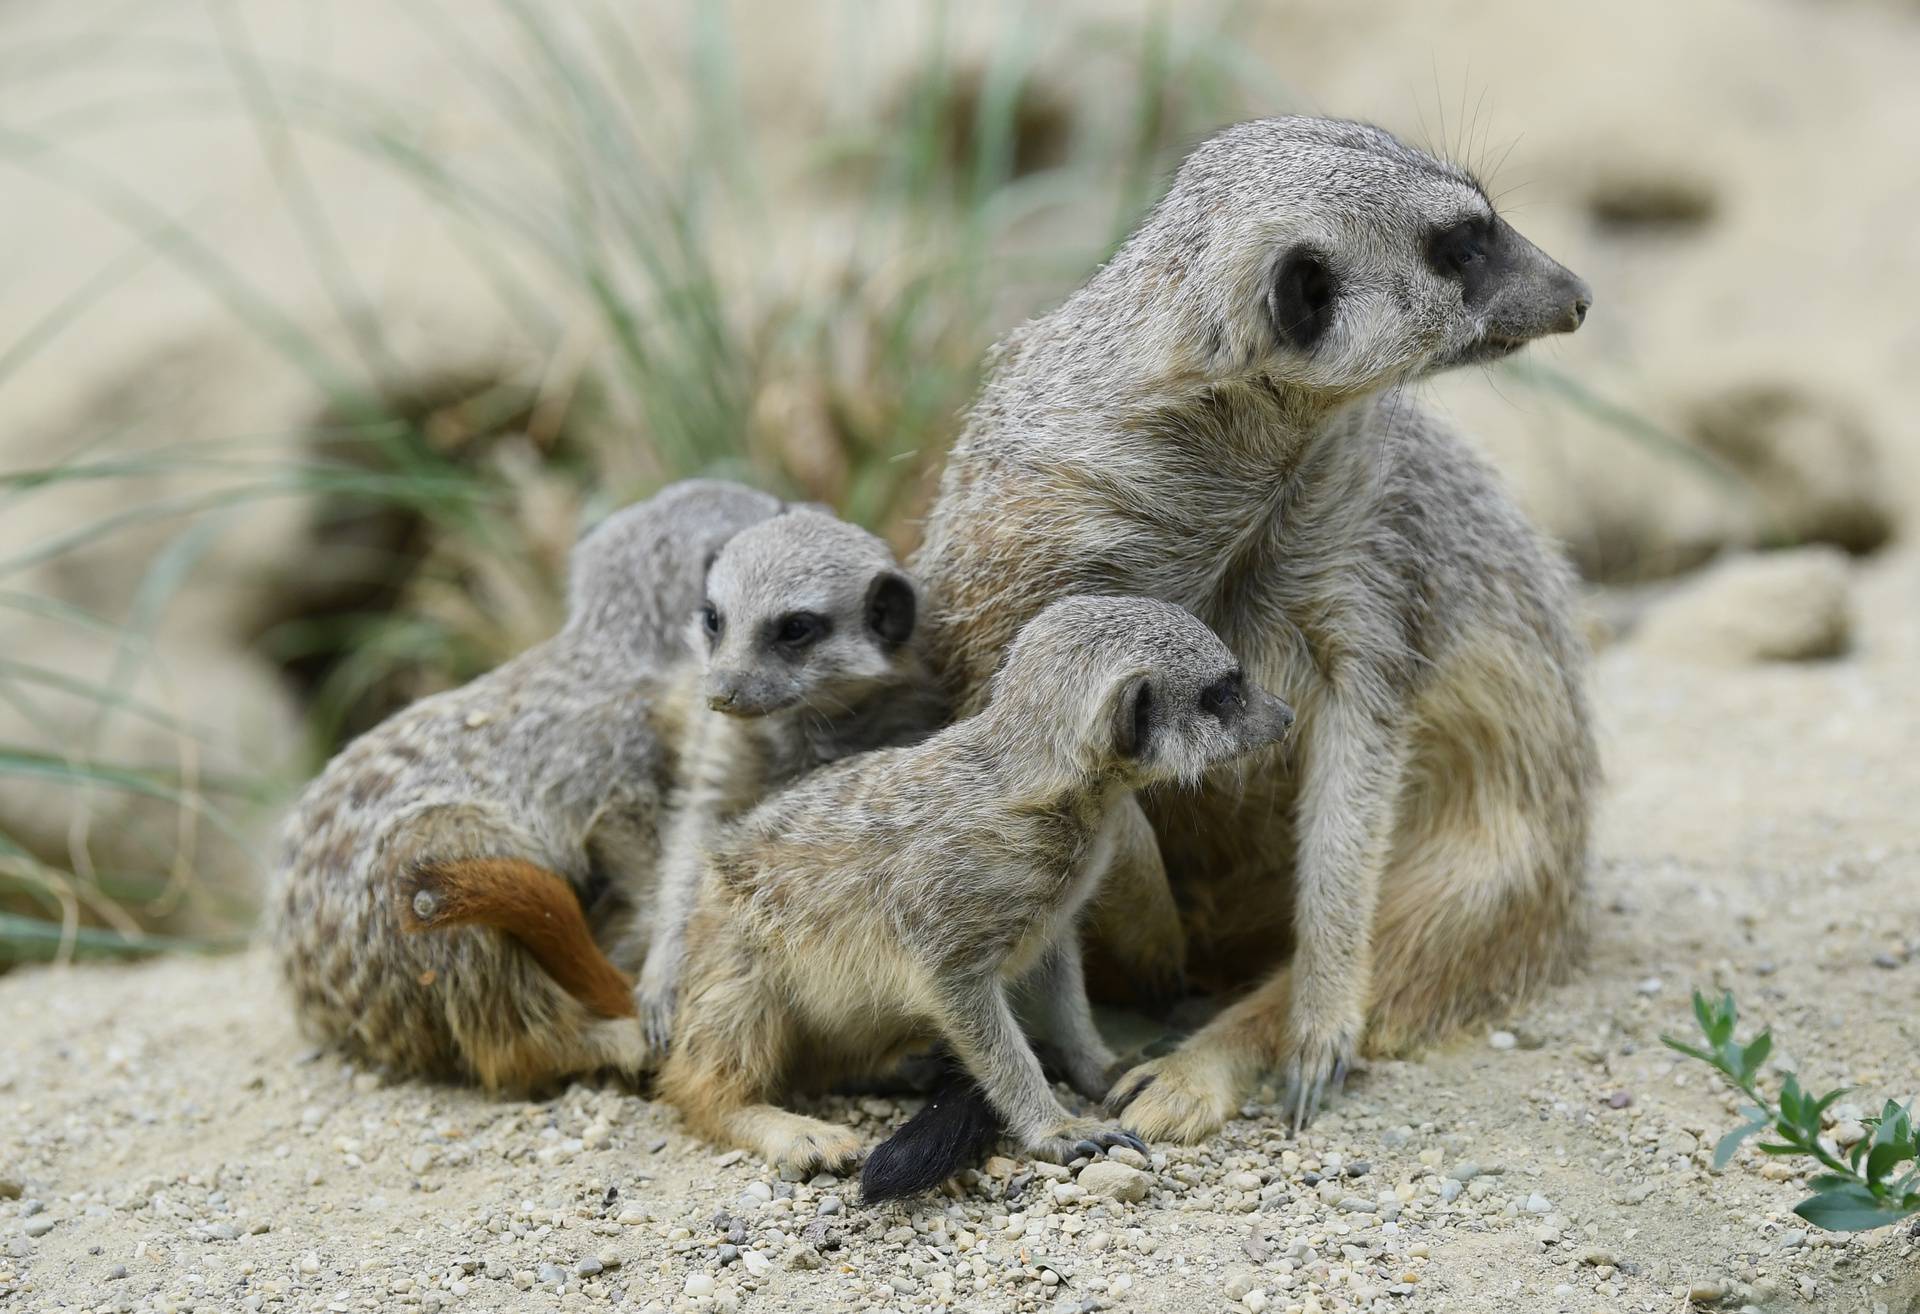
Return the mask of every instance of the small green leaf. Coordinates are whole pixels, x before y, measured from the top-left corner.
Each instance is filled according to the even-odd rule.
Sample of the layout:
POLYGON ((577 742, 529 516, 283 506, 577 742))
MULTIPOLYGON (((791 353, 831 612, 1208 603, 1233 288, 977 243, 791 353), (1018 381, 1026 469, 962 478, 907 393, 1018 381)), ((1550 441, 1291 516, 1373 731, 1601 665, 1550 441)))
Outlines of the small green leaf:
POLYGON ((1663 1044, 1674 1050, 1692 1058, 1717 1066, 1717 1062, 1713 1056, 1703 1050, 1681 1042, 1668 1035, 1663 1034, 1660 1038, 1663 1044))
POLYGON ((1778 1156, 1802 1155, 1807 1152, 1803 1146, 1792 1144, 1775 1142, 1761 1143, 1757 1148, 1767 1155, 1778 1156))
POLYGON ((1862 1231, 1885 1225, 1896 1220, 1899 1215, 1886 1207, 1863 1185, 1851 1183, 1815 1195, 1795 1206, 1794 1212, 1812 1224, 1831 1231, 1862 1231))
POLYGON ((1716 1027, 1715 1016, 1703 993, 1696 988, 1692 993, 1693 1011, 1704 1035, 1713 1040, 1716 1027))
POLYGON ((1821 1173, 1807 1180, 1809 1188, 1817 1192, 1821 1192, 1856 1183, 1857 1179, 1843 1174, 1833 1173, 1821 1173))
POLYGON ((1718 1141, 1713 1155, 1712 1166, 1715 1171, 1722 1170, 1730 1160, 1744 1141, 1769 1125, 1770 1119, 1763 1119, 1758 1121, 1746 1123, 1728 1132, 1718 1141))
POLYGON ((1779 1105, 1783 1122, 1797 1127, 1802 1125, 1801 1108, 1803 1102, 1802 1093, 1795 1074, 1789 1072, 1784 1078, 1779 1098, 1779 1105))
POLYGON ((1759 1072, 1771 1051, 1772 1041, 1770 1030, 1763 1030, 1756 1038, 1745 1047, 1741 1054, 1741 1069, 1744 1079, 1750 1083, 1759 1072))
POLYGON ((1869 1187, 1876 1186, 1883 1182, 1892 1168, 1908 1156, 1902 1152, 1903 1148, 1891 1143, 1883 1144, 1875 1143, 1867 1156, 1865 1173, 1869 1187))
POLYGON ((1737 1018, 1737 1010, 1731 991, 1724 993, 1718 1013, 1714 1016, 1714 1026, 1710 1036, 1716 1046, 1725 1045, 1732 1038, 1737 1018))

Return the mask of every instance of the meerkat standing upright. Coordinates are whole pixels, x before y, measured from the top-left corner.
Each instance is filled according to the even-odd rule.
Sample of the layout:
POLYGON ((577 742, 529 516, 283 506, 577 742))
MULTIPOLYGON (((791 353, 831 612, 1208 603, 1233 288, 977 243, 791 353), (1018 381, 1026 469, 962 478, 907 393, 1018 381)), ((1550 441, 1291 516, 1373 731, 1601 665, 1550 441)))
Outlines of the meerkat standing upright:
MULTIPOLYGON (((720 832, 707 851, 687 943, 684 1001, 658 1087, 703 1136, 748 1147, 786 1169, 844 1168, 859 1150, 853 1132, 773 1106, 793 1086, 878 1070, 910 1043, 940 1037, 977 1081, 991 1107, 1024 1150, 1057 1159, 1137 1140, 1113 1123, 1071 1116, 1054 1095, 1014 1012, 1012 996, 1023 987, 1080 1084, 1101 1092, 1111 1056, 1094 1026, 1081 979, 1076 918, 1107 870, 1118 807, 1135 787, 1154 780, 1197 779, 1207 767, 1279 740, 1292 723, 1291 709, 1247 680, 1221 640, 1181 609, 1144 598, 1078 597, 1057 601, 1025 626, 996 674, 984 709, 915 746, 883 750, 824 767, 720 832)), ((874 1193, 893 1195, 916 1186, 909 1164, 874 1193)), ((939 1160, 932 1181, 951 1170, 939 1160)))
POLYGON ((655 903, 646 920, 647 950, 634 1000, 649 1040, 658 1051, 669 1046, 686 930, 707 841, 715 828, 807 772, 853 753, 918 742, 946 721, 946 701, 921 653, 919 592, 882 540, 825 512, 800 507, 741 533, 729 542, 708 569, 702 606, 690 619, 689 644, 702 655, 701 693, 707 706, 691 715, 683 759, 681 799, 667 825, 655 903))
POLYGON ((602 956, 581 912, 582 899, 606 882, 620 895, 653 866, 664 799, 673 787, 688 665, 683 622, 699 602, 705 565, 733 534, 780 511, 778 500, 735 484, 690 480, 610 517, 573 551, 568 621, 560 634, 467 686, 422 700, 356 740, 306 789, 288 822, 271 935, 303 1025, 362 1059, 397 1071, 474 1078, 491 1087, 522 1087, 601 1066, 637 1071, 651 1059, 633 1012, 627 979, 602 956), (448 927, 435 935, 406 934, 422 925, 448 927))
POLYGON ((1471 175, 1363 124, 1290 117, 1237 125, 1196 148, 1164 197, 1102 270, 1059 308, 1005 339, 947 467, 914 568, 936 601, 934 646, 962 714, 980 704, 997 661, 1024 620, 1066 592, 1137 592, 1183 605, 1213 627, 1259 679, 1300 707, 1300 749, 1220 769, 1198 790, 1160 789, 1142 800, 1191 926, 1190 961, 1210 964, 1215 986, 1263 981, 1172 1053, 1124 1075, 1111 1097, 1143 1135, 1192 1141, 1219 1126, 1265 1067, 1281 1067, 1302 1122, 1360 1046, 1400 1050, 1521 997, 1575 960, 1585 932, 1584 856, 1596 762, 1583 691, 1584 649, 1571 618, 1569 576, 1479 458, 1414 402, 1407 386, 1438 370, 1499 359, 1535 337, 1577 329, 1591 302, 1587 286, 1508 227, 1471 175))

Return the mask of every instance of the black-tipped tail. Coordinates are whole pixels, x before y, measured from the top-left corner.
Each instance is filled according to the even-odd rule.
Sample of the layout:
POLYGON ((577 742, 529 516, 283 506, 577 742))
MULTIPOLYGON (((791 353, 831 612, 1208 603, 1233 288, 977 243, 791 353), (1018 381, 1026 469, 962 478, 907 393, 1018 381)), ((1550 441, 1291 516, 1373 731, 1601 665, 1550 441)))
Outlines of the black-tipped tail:
POLYGON ((978 1160, 997 1141, 1003 1130, 1000 1117, 974 1079, 956 1064, 935 1090, 924 1107, 868 1155, 861 1176, 862 1202, 876 1203, 929 1191, 978 1160))

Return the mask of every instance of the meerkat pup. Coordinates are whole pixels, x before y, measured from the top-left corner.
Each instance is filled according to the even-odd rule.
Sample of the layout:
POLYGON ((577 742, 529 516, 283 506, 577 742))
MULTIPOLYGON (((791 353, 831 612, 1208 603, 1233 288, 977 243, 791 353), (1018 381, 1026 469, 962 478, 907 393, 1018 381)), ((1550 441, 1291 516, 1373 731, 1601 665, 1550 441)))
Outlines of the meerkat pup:
POLYGON ((701 1136, 749 1148, 780 1167, 846 1169, 860 1148, 852 1131, 781 1109, 772 1102, 796 1087, 879 1069, 910 1044, 939 1039, 972 1075, 1015 1142, 1026 1152, 1059 1160, 1138 1139, 1111 1122, 1072 1116, 1054 1095, 1012 1005, 1016 993, 1033 1001, 1076 1086, 1102 1091, 1113 1057, 1094 1028, 1082 982, 1076 920, 1108 865, 1118 807, 1134 788, 1161 780, 1197 780, 1208 767, 1280 740, 1293 720, 1287 705, 1254 686, 1219 639, 1182 609, 1146 599, 1079 597, 1055 602, 1015 639, 982 711, 915 746, 873 752, 824 768, 755 809, 710 844, 688 933, 682 1001, 673 1045, 657 1085, 701 1136))
POLYGON ((1298 752, 1265 754, 1141 798, 1186 920, 1199 985, 1250 990, 1173 1053, 1123 1076, 1113 1100, 1145 1136, 1193 1141, 1216 1129, 1269 1066, 1289 1081, 1294 1122, 1305 1120, 1360 1047, 1399 1052, 1515 1001, 1564 973, 1580 954, 1586 920, 1585 849, 1597 765, 1582 684, 1586 655, 1572 616, 1568 573, 1483 462, 1414 399, 1418 381, 1438 371, 1490 362, 1584 322, 1588 286, 1513 231, 1471 174, 1359 123, 1287 117, 1232 126, 1193 151, 1164 197, 1104 267, 1060 307, 1004 339, 946 470, 914 568, 934 601, 932 642, 961 716, 986 699, 991 674, 1022 623, 1060 595, 1088 592, 1140 593, 1187 607, 1246 660, 1249 676, 1295 700, 1304 718, 1298 752))
POLYGON ((403 1073, 474 1078, 488 1087, 521 1089, 603 1066, 638 1072, 651 1057, 632 1009, 630 982, 600 952, 581 906, 606 885, 622 896, 655 865, 664 800, 673 786, 692 673, 683 625, 702 597, 705 565, 735 533, 780 511, 778 500, 734 484, 689 480, 608 518, 573 550, 567 625, 553 638, 460 689, 423 699, 348 745, 304 792, 287 824, 273 917, 272 941, 304 1027, 363 1061, 403 1073))
POLYGON ((647 950, 635 998, 649 1042, 663 1052, 669 1044, 689 918, 707 841, 717 826, 740 815, 764 797, 826 763, 869 749, 910 744, 926 737, 946 721, 946 701, 921 652, 919 590, 880 539, 823 511, 801 506, 739 533, 723 548, 707 572, 703 603, 690 620, 689 645, 701 655, 700 702, 691 719, 683 762, 683 792, 666 829, 656 902, 647 919, 647 950))

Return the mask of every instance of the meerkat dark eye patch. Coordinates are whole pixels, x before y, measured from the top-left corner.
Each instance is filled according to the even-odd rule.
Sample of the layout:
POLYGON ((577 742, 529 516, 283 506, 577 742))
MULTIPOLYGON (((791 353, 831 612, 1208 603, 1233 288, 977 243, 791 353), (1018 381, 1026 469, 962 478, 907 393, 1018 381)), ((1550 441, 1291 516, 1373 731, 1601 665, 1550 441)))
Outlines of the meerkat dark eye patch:
POLYGON ((772 626, 771 637, 776 644, 789 649, 797 649, 809 646, 826 636, 831 627, 827 618, 811 612, 792 612, 776 619, 772 626))
POLYGON ((917 600, 912 585, 902 576, 889 572, 876 577, 869 589, 866 608, 868 625, 884 643, 895 646, 906 643, 916 626, 917 600))
POLYGON ((1136 759, 1144 757, 1151 735, 1153 699, 1152 687, 1147 675, 1136 676, 1123 687, 1116 701, 1113 714, 1113 738, 1115 751, 1121 758, 1136 759))
POLYGON ((1285 256, 1276 272, 1268 297, 1268 311, 1273 331, 1279 343, 1302 352, 1311 351, 1332 326, 1338 290, 1337 279, 1322 254, 1307 247, 1296 247, 1285 256))
POLYGON ((1492 220, 1484 217, 1474 217, 1434 230, 1428 238, 1426 256, 1429 265, 1439 276, 1460 281, 1464 302, 1474 304, 1483 299, 1490 287, 1499 244, 1498 231, 1492 220))
POLYGON ((1199 706, 1203 711, 1224 723, 1245 709, 1244 678, 1237 670, 1204 687, 1199 696, 1199 706))

